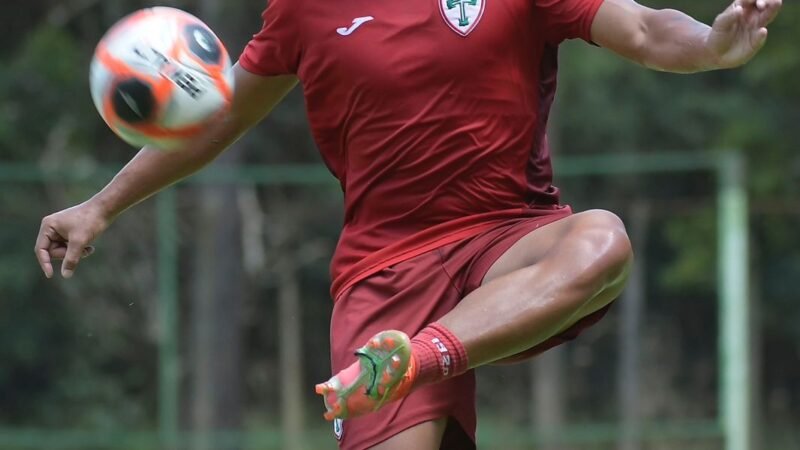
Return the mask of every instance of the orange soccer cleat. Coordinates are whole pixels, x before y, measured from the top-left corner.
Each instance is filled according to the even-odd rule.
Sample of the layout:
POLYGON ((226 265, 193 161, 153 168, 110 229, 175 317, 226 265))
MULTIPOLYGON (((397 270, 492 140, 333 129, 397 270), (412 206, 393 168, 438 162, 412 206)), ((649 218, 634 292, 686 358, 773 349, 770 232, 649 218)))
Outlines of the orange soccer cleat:
POLYGON ((358 360, 347 368, 341 371, 326 382, 316 385, 316 392, 322 395, 327 411, 324 415, 326 420, 345 419, 356 417, 378 410, 385 404, 403 397, 409 393, 417 372, 411 352, 411 345, 408 336, 400 331, 391 330, 379 333, 369 340, 365 346, 355 352, 358 360))

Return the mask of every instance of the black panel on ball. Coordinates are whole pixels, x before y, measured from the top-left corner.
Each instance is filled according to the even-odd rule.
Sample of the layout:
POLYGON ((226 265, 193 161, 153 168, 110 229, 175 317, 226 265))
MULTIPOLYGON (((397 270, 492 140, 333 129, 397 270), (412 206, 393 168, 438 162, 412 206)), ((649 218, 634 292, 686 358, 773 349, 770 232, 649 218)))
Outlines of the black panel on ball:
POLYGON ((156 108, 156 102, 149 84, 140 80, 135 78, 131 78, 120 82, 116 84, 112 97, 112 102, 113 108, 117 116, 124 121, 133 124, 145 122, 150 120, 156 108))
POLYGON ((222 50, 218 41, 211 31, 204 26, 195 24, 186 27, 184 31, 186 40, 188 44, 190 51, 204 62, 210 64, 221 64, 222 50))

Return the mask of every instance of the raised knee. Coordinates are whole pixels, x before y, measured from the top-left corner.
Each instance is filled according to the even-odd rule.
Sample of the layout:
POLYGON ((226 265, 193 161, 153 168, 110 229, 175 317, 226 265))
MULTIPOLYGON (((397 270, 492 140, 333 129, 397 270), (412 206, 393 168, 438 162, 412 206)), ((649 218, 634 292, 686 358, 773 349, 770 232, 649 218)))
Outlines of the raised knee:
POLYGON ((588 246, 592 255, 591 274, 602 279, 607 286, 624 285, 633 260, 633 252, 631 243, 622 220, 616 214, 603 210, 591 210, 582 214, 582 218, 577 228, 579 236, 584 245, 588 246))

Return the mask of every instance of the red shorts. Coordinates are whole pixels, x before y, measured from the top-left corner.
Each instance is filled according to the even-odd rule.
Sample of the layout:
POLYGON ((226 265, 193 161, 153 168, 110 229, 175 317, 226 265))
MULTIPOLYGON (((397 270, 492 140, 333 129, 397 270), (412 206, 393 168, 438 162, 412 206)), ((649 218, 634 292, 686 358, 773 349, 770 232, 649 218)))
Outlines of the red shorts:
MULTIPOLYGON (((347 289, 334 305, 331 330, 331 348, 333 374, 345 368, 355 360, 353 352, 375 334, 386 329, 399 329, 412 336, 453 309, 463 297, 481 285, 485 275, 497 259, 522 237, 540 227, 570 215, 572 211, 565 209, 542 211, 540 216, 509 220, 474 237, 438 248, 382 270, 347 289)), ((362 450, 375 445, 417 424, 442 418, 450 419, 441 449, 475 449, 476 410, 475 405, 475 378, 472 370, 460 376, 437 384, 420 387, 406 398, 388 405, 377 412, 359 418, 347 420, 335 427, 340 448, 344 450, 362 450)), ((606 313, 605 308, 579 322, 568 331, 508 360, 521 361, 574 338, 584 329, 599 320, 606 313)))

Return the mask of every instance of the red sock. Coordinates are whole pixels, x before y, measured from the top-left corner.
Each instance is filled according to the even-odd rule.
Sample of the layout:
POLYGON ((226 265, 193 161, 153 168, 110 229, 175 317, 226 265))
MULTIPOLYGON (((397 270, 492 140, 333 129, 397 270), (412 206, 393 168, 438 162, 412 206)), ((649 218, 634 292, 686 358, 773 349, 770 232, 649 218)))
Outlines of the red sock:
POLYGON ((421 331, 411 340, 412 350, 412 356, 415 360, 417 367, 417 375, 414 381, 414 385, 419 386, 420 384, 435 383, 462 374, 468 370, 468 360, 466 352, 462 344, 452 332, 439 323, 432 323, 421 331))

